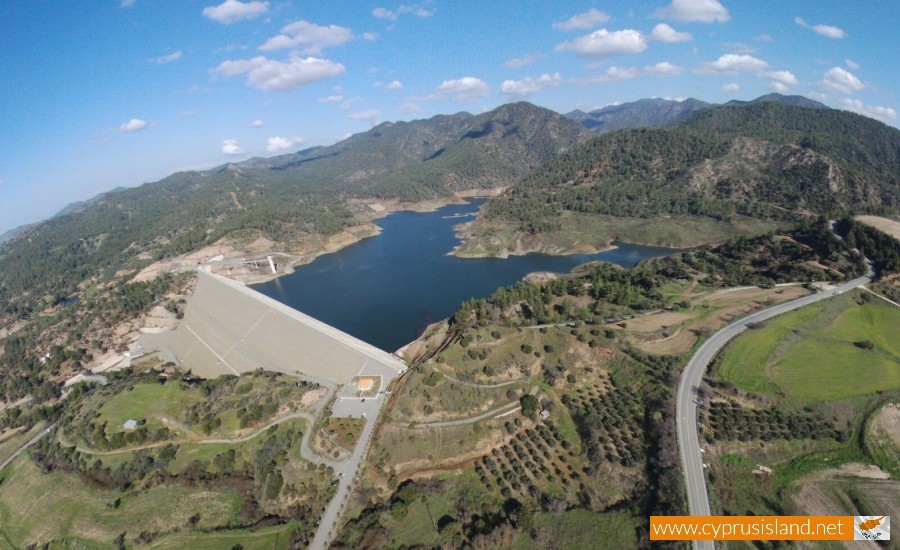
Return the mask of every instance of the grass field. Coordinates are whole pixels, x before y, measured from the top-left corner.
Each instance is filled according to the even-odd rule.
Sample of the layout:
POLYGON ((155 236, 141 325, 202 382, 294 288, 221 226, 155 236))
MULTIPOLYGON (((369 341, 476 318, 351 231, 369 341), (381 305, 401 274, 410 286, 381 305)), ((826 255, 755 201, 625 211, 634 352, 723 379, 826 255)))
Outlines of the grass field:
POLYGON ((175 383, 159 384, 137 384, 130 391, 126 390, 115 395, 99 408, 99 422, 108 422, 107 433, 111 433, 122 430, 123 423, 130 419, 146 419, 148 428, 168 427, 172 429, 171 424, 162 419, 182 419, 187 407, 203 400, 198 392, 183 390, 180 385, 175 383))
POLYGON ((212 491, 201 488, 171 487, 154 487, 135 494, 97 489, 87 486, 78 477, 56 472, 44 475, 26 455, 15 460, 4 472, 0 486, 0 524, 3 536, 16 547, 23 547, 32 542, 42 544, 51 540, 76 539, 98 543, 110 547, 114 538, 124 530, 135 536, 141 532, 170 532, 177 528, 184 528, 193 514, 200 514, 197 528, 210 529, 220 528, 232 524, 242 497, 229 490, 212 491), (117 498, 122 498, 117 509, 112 505, 117 498))
POLYGON ((520 535, 509 550, 525 550, 551 548, 562 548, 574 550, 586 550, 603 549, 616 550, 638 547, 637 530, 639 521, 627 511, 599 513, 592 512, 582 509, 575 509, 558 514, 540 513, 533 518, 533 529, 537 536, 536 540, 525 534, 520 535))
POLYGON ((799 403, 815 403, 900 388, 900 345, 896 330, 900 323, 900 309, 879 301, 871 301, 859 306, 854 300, 856 294, 845 294, 834 299, 822 301, 767 321, 763 328, 752 330, 740 336, 725 349, 714 372, 715 377, 734 383, 740 389, 776 396, 783 395, 799 403), (854 344, 864 340, 872 341, 874 349, 863 349, 854 344))

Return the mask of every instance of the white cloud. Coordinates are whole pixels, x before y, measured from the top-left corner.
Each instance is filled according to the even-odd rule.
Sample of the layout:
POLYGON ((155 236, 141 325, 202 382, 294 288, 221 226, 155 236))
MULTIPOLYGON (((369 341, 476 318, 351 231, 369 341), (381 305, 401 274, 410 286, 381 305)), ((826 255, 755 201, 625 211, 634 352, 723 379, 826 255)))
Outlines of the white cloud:
POLYGON ((376 81, 373 85, 375 88, 391 90, 398 90, 403 89, 403 84, 398 80, 393 80, 393 81, 386 83, 380 81, 376 81))
POLYGON ((428 97, 431 99, 442 99, 447 97, 451 97, 458 101, 468 101, 480 99, 486 97, 490 92, 490 86, 482 80, 474 77, 464 77, 459 79, 446 80, 440 84, 435 93, 428 97))
POLYGON ((239 155, 244 154, 244 150, 239 146, 236 140, 232 139, 227 139, 222 141, 222 153, 228 155, 239 155))
POLYGON ((161 64, 168 63, 175 61, 181 58, 182 52, 179 50, 169 54, 160 56, 153 58, 153 62, 157 64, 161 64))
POLYGON ((768 86, 774 91, 780 93, 785 93, 789 90, 788 86, 778 81, 771 81, 768 86))
POLYGON ((238 21, 255 18, 268 11, 269 1, 258 1, 242 2, 238 0, 226 0, 218 6, 209 6, 204 8, 202 12, 205 17, 227 25, 238 21))
POLYGON ((727 83, 722 86, 722 90, 726 92, 734 92, 739 91, 740 87, 737 83, 727 83))
POLYGON ((505 62, 504 65, 505 67, 513 69, 517 69, 522 67, 533 63, 545 57, 545 55, 538 53, 531 54, 527 54, 523 56, 511 59, 505 62))
POLYGON ((868 105, 857 99, 844 98, 841 103, 846 109, 868 117, 877 119, 885 122, 892 121, 897 119, 897 113, 893 108, 880 106, 868 105))
POLYGON ((293 148, 305 141, 300 137, 283 137, 275 136, 267 139, 267 151, 272 152, 276 152, 293 148))
POLYGON ((796 85, 798 81, 795 75, 788 71, 771 71, 769 72, 761 72, 760 76, 779 82, 786 85, 796 85))
POLYGON ((690 33, 677 31, 666 23, 660 23, 655 26, 650 35, 652 39, 662 42, 678 42, 689 41, 693 39, 692 35, 690 33))
POLYGON ((506 80, 501 85, 501 93, 513 97, 523 98, 532 95, 545 88, 559 86, 563 79, 559 72, 552 74, 544 74, 537 78, 526 77, 520 80, 506 80))
POLYGON ((667 61, 663 61, 651 66, 644 67, 644 72, 651 75, 664 76, 677 75, 683 72, 683 68, 667 61))
POLYGON ((610 18, 608 14, 594 8, 592 8, 587 11, 576 15, 564 21, 555 23, 551 26, 556 30, 567 31, 590 28, 594 27, 599 24, 607 22, 610 18))
POLYGON ((247 84, 266 91, 277 90, 290 90, 314 82, 337 76, 345 72, 345 67, 341 64, 329 60, 312 57, 303 58, 299 57, 291 57, 287 62, 267 59, 263 56, 258 56, 248 60, 228 60, 223 62, 211 72, 232 76, 239 74, 247 73, 247 84))
POLYGON ((120 5, 122 7, 129 8, 134 6, 135 4, 135 0, 121 0, 120 5))
POLYGON ((372 15, 377 18, 381 19, 385 19, 393 21, 397 20, 401 14, 412 14, 419 17, 426 18, 431 16, 434 14, 434 10, 420 5, 400 5, 394 10, 390 10, 383 7, 377 7, 373 10, 372 15))
POLYGON ((821 25, 815 25, 813 28, 814 31, 819 34, 826 37, 836 39, 840 39, 845 38, 846 34, 841 28, 835 26, 821 25))
POLYGON ((723 43, 723 46, 730 51, 734 53, 743 54, 751 54, 757 51, 756 47, 746 43, 735 41, 728 41, 723 43))
POLYGON ((820 84, 827 88, 849 94, 864 88, 864 85, 856 76, 840 67, 833 67, 826 72, 823 79, 820 84))
POLYGON ((756 37, 756 41, 757 40, 761 42, 772 43, 774 42, 774 40, 770 35, 766 34, 761 34, 756 37))
POLYGON ((612 83, 619 82, 636 78, 642 75, 661 76, 671 76, 679 74, 683 71, 682 67, 673 64, 667 61, 663 61, 653 65, 646 66, 642 69, 637 67, 625 67, 613 66, 608 68, 603 74, 581 79, 573 79, 574 84, 585 85, 603 83, 612 83))
POLYGON ((321 103, 338 103, 344 100, 342 95, 330 95, 323 98, 316 100, 321 103))
POLYGON ((257 49, 264 51, 302 47, 302 53, 312 55, 320 55, 324 48, 341 45, 353 39, 352 31, 348 28, 335 25, 322 26, 311 22, 300 20, 287 25, 281 29, 281 34, 270 38, 257 49))
POLYGON ((860 69, 860 65, 854 61, 850 59, 845 59, 845 64, 850 68, 856 70, 860 69))
POLYGON ((377 34, 379 33, 369 32, 363 32, 361 36, 364 40, 369 41, 373 41, 377 39, 379 35, 377 34))
POLYGON ((412 102, 407 102, 402 104, 398 107, 398 111, 405 113, 412 113, 416 112, 421 111, 421 107, 418 103, 412 102))
POLYGON ((627 29, 610 32, 605 29, 600 29, 590 34, 579 37, 571 41, 562 43, 556 46, 555 51, 573 51, 582 56, 603 56, 643 52, 647 47, 647 41, 641 33, 632 29, 627 29))
POLYGON ((179 110, 179 115, 182 116, 188 117, 197 115, 199 113, 195 110, 189 109, 179 110))
POLYGON ((700 22, 707 23, 728 21, 730 17, 727 9, 717 0, 673 0, 670 5, 659 9, 654 12, 654 17, 685 22, 700 22))
POLYGON ((823 102, 828 100, 828 95, 818 92, 807 92, 802 95, 818 101, 823 102))
POLYGON ((0 178, 0 185, 2 185, 6 184, 7 180, 3 178, 0 178))
POLYGON ((127 122, 119 126, 119 131, 127 133, 141 130, 147 128, 147 122, 144 120, 136 118, 132 118, 127 122))
POLYGON ((794 20, 796 24, 805 28, 810 28, 816 33, 829 38, 836 39, 843 39, 846 35, 845 31, 838 27, 827 25, 810 25, 802 18, 796 16, 794 20))
POLYGON ((759 71, 768 67, 768 63, 751 55, 726 54, 719 57, 716 61, 704 63, 695 71, 700 74, 713 74, 717 73, 728 74, 735 74, 742 71, 759 71))
POLYGON ((261 120, 257 119, 250 123, 250 127, 255 128, 259 128, 264 126, 264 122, 261 120))
POLYGON ((379 119, 382 114, 380 110, 376 109, 369 109, 355 112, 348 115, 349 118, 356 120, 362 121, 366 121, 373 125, 379 119))

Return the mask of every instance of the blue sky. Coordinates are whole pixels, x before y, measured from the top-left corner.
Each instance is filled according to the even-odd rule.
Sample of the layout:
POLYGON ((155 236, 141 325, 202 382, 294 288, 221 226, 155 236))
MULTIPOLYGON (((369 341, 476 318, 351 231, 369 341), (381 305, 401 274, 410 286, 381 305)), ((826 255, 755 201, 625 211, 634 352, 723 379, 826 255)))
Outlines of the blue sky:
POLYGON ((645 97, 696 98, 712 102, 753 98, 773 91, 810 96, 832 107, 856 111, 898 127, 900 74, 897 70, 899 1, 648 0, 635 2, 546 0, 493 1, 437 0, 406 4, 341 0, 313 2, 297 0, 93 0, 89 2, 4 0, 0 5, 0 231, 48 217, 66 205, 120 185, 133 186, 182 170, 202 169, 255 156, 271 156, 315 145, 327 145, 383 121, 408 120, 461 111, 481 112, 510 101, 525 100, 559 111, 586 110, 645 97))

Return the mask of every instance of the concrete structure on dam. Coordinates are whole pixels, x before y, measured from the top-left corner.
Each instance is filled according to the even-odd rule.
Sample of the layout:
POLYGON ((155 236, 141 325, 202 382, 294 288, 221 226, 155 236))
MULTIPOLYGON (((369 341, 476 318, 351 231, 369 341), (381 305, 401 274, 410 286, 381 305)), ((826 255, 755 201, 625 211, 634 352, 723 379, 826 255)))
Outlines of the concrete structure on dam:
POLYGON ((200 270, 196 289, 186 308, 184 318, 174 332, 142 335, 140 345, 145 349, 161 350, 164 356, 174 358, 180 367, 204 377, 243 373, 260 369, 301 376, 311 381, 333 387, 348 384, 357 376, 379 378, 387 383, 405 370, 405 364, 394 356, 357 339, 232 280, 200 270))

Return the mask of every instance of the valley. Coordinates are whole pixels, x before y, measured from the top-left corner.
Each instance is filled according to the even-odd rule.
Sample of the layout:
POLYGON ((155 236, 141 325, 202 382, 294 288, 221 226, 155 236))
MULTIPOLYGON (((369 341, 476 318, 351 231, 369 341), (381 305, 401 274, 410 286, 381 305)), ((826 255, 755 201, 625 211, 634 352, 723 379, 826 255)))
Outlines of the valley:
POLYGON ((463 113, 404 123, 383 123, 331 146, 178 174, 138 188, 113 191, 18 233, 0 247, 2 314, 0 460, 13 458, 0 472, 0 537, 6 544, 93 547, 379 548, 384 547, 622 548, 649 547, 648 515, 684 514, 695 506, 682 467, 697 466, 714 514, 880 513, 891 501, 860 496, 876 487, 892 496, 897 472, 893 405, 900 387, 891 330, 896 324, 900 243, 890 235, 896 225, 898 132, 856 115, 771 98, 743 105, 707 106, 677 120, 650 114, 634 127, 593 134, 575 120, 520 101, 477 115, 463 113), (798 299, 817 303, 755 324, 697 373, 701 456, 685 461, 675 401, 693 357, 731 323, 798 299), (42 432, 47 434, 18 456, 13 454, 42 432), (866 290, 845 291, 839 285, 855 281, 866 290), (103 371, 109 383, 100 385, 91 371, 103 371))

